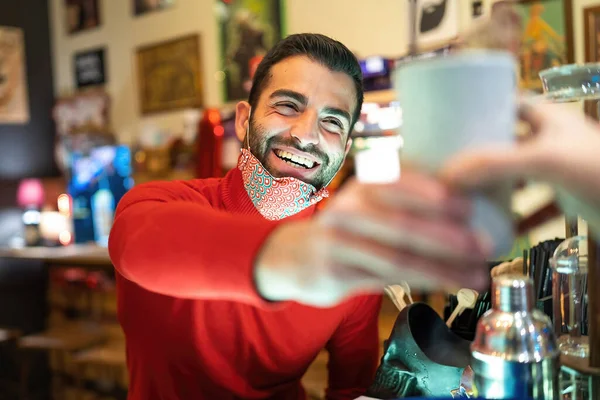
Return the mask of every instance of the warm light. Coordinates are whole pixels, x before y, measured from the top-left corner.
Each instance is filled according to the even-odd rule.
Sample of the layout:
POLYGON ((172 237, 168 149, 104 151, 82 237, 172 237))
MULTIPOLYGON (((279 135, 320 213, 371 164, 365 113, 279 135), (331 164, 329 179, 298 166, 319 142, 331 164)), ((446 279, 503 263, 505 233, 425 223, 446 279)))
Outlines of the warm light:
POLYGON ((214 109, 211 109, 207 111, 207 117, 210 123, 214 125, 216 125, 220 123, 221 119, 220 113, 218 110, 214 109))
POLYGON ((62 231, 59 235, 59 242, 63 245, 67 245, 71 243, 72 236, 70 232, 68 231, 62 231))
POLYGON ((223 136, 224 132, 224 130, 223 126, 219 125, 219 126, 214 127, 213 131, 215 136, 223 136))
POLYGON ((17 194, 17 202, 20 207, 25 208, 32 207, 41 208, 44 202, 44 191, 42 183, 39 179, 25 179, 20 182, 17 194))
POLYGON ((69 195, 67 194, 62 194, 58 196, 57 204, 58 210, 61 214, 68 216, 71 214, 71 199, 69 195))
POLYGON ((141 164, 145 162, 146 158, 146 153, 143 151, 137 151, 135 154, 135 159, 137 163, 141 164))
POLYGON ((61 213, 52 211, 42 211, 39 224, 40 234, 43 239, 50 241, 55 242, 59 240, 60 234, 64 231, 68 231, 70 227, 68 217, 61 213))

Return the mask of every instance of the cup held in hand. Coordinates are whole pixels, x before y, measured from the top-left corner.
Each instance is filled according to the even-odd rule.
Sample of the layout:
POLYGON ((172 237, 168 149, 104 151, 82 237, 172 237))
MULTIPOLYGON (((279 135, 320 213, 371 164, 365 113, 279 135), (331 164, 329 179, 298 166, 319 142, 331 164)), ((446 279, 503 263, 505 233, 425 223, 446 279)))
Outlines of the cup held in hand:
MULTIPOLYGON (((403 122, 400 130, 403 140, 402 163, 406 162, 428 173, 436 174, 450 158, 462 151, 492 146, 505 146, 509 152, 515 138, 517 108, 516 103, 516 64, 511 53, 500 51, 464 51, 449 55, 404 64, 397 69, 394 80, 396 92, 402 108, 403 122)), ((472 194, 474 203, 472 225, 476 231, 485 232, 492 240, 495 245, 493 257, 501 257, 511 250, 514 238, 511 207, 512 184, 507 182, 472 194)))

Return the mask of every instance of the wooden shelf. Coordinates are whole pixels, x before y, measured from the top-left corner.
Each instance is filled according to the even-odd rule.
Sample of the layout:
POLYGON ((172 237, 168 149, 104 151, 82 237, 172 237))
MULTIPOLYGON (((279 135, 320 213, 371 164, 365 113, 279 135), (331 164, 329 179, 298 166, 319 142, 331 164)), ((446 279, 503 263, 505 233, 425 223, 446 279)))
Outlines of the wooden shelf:
POLYGON ((396 101, 397 97, 395 90, 391 89, 386 90, 382 90, 369 92, 365 92, 364 97, 364 103, 371 103, 384 104, 396 101))
POLYGON ((133 175, 133 178, 136 185, 153 181, 161 181, 184 180, 195 179, 195 173, 190 169, 186 169, 184 170, 171 170, 164 174, 153 174, 142 172, 138 172, 133 175))
POLYGON ((600 377, 600 368, 596 368, 590 367, 590 361, 587 357, 586 359, 560 354, 560 364, 564 367, 566 367, 585 375, 592 376, 600 377))
POLYGON ((524 234, 554 218, 561 216, 562 212, 555 201, 550 202, 545 204, 537 210, 531 214, 524 218, 519 221, 517 225, 517 232, 520 234, 524 234))

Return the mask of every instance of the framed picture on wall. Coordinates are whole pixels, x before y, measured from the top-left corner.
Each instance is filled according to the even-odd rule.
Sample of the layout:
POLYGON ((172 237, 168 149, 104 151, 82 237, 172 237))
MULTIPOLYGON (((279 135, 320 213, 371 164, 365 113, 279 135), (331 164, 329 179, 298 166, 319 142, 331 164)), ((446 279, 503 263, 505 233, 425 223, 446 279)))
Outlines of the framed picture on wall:
POLYGON ((29 122, 29 111, 28 94, 24 40, 24 35, 22 29, 13 27, 0 27, 0 124, 20 124, 29 122))
POLYGON ((136 17, 147 13, 155 11, 159 11, 171 7, 175 2, 175 0, 132 0, 133 12, 136 17))
POLYGON ((138 48, 137 53, 137 65, 139 94, 142 114, 146 114, 186 108, 198 108, 203 106, 203 90, 200 65, 200 38, 198 34, 194 34, 163 42, 138 48))
POLYGON ((73 34, 90 29, 96 28, 100 26, 99 0, 65 0, 66 24, 68 33, 73 34))
POLYGON ((572 0, 520 0, 516 7, 521 19, 523 29, 520 56, 521 88, 538 91, 542 90, 541 81, 538 74, 542 70, 553 67, 574 62, 573 30, 572 11, 572 0))
POLYGON ((585 62, 600 62, 600 6, 596 6, 592 7, 584 8, 584 29, 585 51, 585 62))
POLYGON ((252 70, 256 65, 258 60, 278 41, 283 37, 281 0, 215 0, 217 5, 220 31, 221 52, 223 63, 224 101, 246 99, 250 90, 252 70))
MULTIPOLYGON (((584 9, 584 35, 585 57, 585 63, 595 63, 600 62, 600 6, 592 6, 584 9)), ((586 114, 596 120, 598 120, 598 116, 597 101, 593 100, 584 102, 584 109, 586 114)))
POLYGON ((96 49, 78 52, 74 54, 74 66, 76 85, 77 88, 81 88, 100 85, 106 83, 105 63, 105 49, 103 48, 96 49))
MULTIPOLYGON (((420 0, 411 0, 416 2, 416 20, 414 25, 416 41, 420 49, 428 49, 437 48, 456 38, 459 33, 459 0, 444 0, 440 1, 420 0)), ((411 21, 407 19, 406 24, 408 28, 408 35, 411 34, 410 30, 412 25, 411 21)), ((407 14, 409 19, 412 18, 410 10, 407 14)))

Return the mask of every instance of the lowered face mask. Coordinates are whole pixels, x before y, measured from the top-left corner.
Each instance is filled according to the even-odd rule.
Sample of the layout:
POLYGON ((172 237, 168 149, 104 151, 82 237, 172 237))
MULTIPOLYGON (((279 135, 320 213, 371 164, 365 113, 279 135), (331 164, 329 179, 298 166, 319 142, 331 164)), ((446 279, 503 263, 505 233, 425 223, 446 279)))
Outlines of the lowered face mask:
MULTIPOLYGON (((286 177, 276 178, 270 173, 251 152, 248 145, 248 149, 242 148, 238 163, 238 169, 241 171, 244 187, 256 209, 268 220, 279 220, 295 214, 317 203, 329 195, 326 187, 318 190, 312 185, 293 177, 286 177)), ((246 133, 249 134, 249 126, 246 133)))

